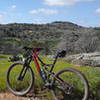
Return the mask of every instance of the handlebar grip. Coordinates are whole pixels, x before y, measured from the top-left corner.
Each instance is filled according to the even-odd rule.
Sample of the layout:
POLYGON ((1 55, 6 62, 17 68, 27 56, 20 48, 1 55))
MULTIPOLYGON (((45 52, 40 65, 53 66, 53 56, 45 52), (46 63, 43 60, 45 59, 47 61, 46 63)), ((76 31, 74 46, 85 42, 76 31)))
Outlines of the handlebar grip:
POLYGON ((24 46, 23 49, 27 50, 31 49, 29 50, 32 50, 32 48, 24 46))

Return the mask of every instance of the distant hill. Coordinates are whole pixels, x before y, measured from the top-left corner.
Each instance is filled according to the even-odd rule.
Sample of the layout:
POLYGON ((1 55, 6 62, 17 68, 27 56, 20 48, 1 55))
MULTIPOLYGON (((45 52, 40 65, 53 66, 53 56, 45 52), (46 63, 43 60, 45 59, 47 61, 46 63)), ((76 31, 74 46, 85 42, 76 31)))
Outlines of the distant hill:
POLYGON ((100 27, 96 27, 92 28, 93 27, 87 28, 89 27, 83 27, 69 22, 65 22, 58 21, 54 22, 45 24, 33 24, 19 23, 5 24, 1 24, 0 27, 0 53, 13 54, 17 54, 22 52, 22 47, 25 46, 30 46, 34 45, 43 47, 47 49, 49 54, 52 51, 62 49, 66 49, 66 50, 69 54, 78 53, 100 51, 100 27))

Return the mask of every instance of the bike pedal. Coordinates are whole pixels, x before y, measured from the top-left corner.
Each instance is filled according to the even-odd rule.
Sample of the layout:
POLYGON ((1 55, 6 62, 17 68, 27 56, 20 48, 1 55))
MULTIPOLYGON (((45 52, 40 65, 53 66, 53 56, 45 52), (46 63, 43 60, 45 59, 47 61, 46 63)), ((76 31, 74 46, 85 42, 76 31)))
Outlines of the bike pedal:
POLYGON ((50 89, 51 88, 51 84, 47 82, 48 83, 46 83, 42 86, 41 90, 48 89, 46 88, 50 89))
POLYGON ((47 87, 43 86, 41 87, 41 91, 45 90, 46 88, 47 87))

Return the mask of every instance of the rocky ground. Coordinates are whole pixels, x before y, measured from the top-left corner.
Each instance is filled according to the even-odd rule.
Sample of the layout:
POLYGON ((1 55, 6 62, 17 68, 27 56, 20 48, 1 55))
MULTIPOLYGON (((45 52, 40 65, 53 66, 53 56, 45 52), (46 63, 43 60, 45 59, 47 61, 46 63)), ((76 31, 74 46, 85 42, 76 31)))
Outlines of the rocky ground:
POLYGON ((0 100, 43 100, 45 99, 41 99, 37 97, 22 97, 16 96, 10 93, 0 93, 0 100))

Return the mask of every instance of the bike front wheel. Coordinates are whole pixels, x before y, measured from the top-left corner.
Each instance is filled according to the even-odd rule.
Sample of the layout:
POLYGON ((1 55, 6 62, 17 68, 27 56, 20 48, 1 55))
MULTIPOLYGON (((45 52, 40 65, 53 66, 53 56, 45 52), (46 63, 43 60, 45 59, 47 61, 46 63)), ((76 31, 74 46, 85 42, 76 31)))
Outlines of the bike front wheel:
POLYGON ((7 86, 10 91, 14 94, 20 96, 26 95, 32 88, 34 83, 34 75, 32 70, 31 67, 27 66, 28 67, 25 67, 23 62, 16 62, 12 64, 8 69, 6 79, 7 86))
POLYGON ((75 69, 69 68, 65 68, 59 71, 55 74, 55 77, 52 83, 52 87, 51 91, 53 95, 54 99, 55 100, 86 100, 88 99, 89 87, 88 82, 85 76, 79 71, 75 69))

